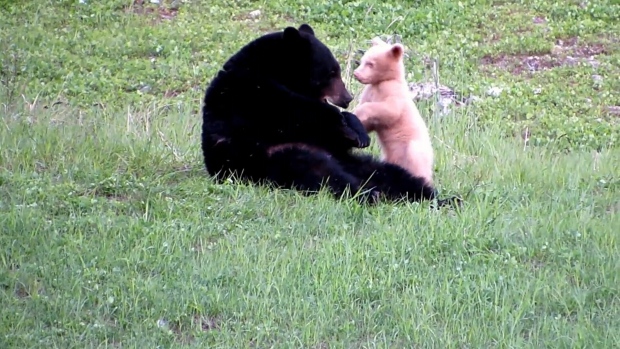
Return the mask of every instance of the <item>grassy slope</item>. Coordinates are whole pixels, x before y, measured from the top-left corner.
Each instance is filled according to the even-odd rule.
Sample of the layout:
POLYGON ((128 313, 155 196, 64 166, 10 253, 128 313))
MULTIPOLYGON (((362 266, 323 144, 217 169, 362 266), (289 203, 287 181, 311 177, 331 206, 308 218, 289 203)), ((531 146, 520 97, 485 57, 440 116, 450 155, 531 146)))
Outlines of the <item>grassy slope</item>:
POLYGON ((543 347, 611 348, 620 344, 620 255, 618 242, 620 194, 617 117, 604 112, 605 106, 618 104, 618 24, 619 6, 602 0, 583 9, 577 4, 557 5, 535 0, 528 6, 474 2, 403 5, 395 1, 376 2, 369 12, 366 4, 353 2, 343 5, 319 1, 222 2, 185 2, 174 19, 151 25, 154 14, 129 15, 123 8, 127 1, 108 1, 79 7, 74 1, 27 3, 18 8, 2 5, 2 90, 8 105, 2 109, 0 164, 0 348, 171 347, 420 347, 424 348, 543 347), (425 77, 415 52, 441 58, 441 83, 482 96, 491 85, 508 88, 502 96, 440 118, 428 102, 420 105, 436 138, 438 183, 446 194, 473 191, 462 211, 431 211, 427 205, 383 205, 370 209, 323 194, 308 199, 293 193, 232 184, 215 186, 204 174, 199 151, 199 109, 202 90, 219 65, 244 42, 263 31, 309 21, 344 63, 351 46, 364 48, 363 40, 378 34, 397 32, 414 52, 408 66, 417 81, 425 77), (585 43, 605 45, 595 72, 590 65, 562 66, 529 77, 480 66, 480 59, 489 54, 549 54, 556 38, 577 36, 585 43), (550 143, 525 148, 519 134, 527 125, 533 141, 550 143), (242 17, 260 6, 263 16, 256 22, 244 22, 242 17), (547 17, 545 25, 533 25, 532 16, 547 17), (593 73, 603 76, 601 86, 593 86, 593 73), (135 91, 146 84, 152 88, 143 95, 135 91), (404 19, 385 29, 399 15, 404 19), (50 106, 57 98, 67 103, 50 106))

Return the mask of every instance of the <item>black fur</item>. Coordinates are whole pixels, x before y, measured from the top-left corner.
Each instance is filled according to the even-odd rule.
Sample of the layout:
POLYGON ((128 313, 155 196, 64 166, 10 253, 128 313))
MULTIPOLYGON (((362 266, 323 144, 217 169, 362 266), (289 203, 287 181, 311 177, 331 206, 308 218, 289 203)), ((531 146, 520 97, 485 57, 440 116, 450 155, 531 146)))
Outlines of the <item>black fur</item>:
POLYGON ((401 167, 381 162, 367 155, 353 154, 352 148, 366 148, 370 143, 370 138, 355 115, 337 108, 325 102, 327 100, 343 108, 347 108, 352 99, 341 78, 340 66, 329 49, 314 36, 314 30, 304 23, 299 29, 288 27, 283 31, 267 34, 249 43, 227 61, 206 90, 203 109, 202 147, 206 169, 209 174, 219 179, 229 175, 235 175, 255 183, 268 182, 280 187, 316 192, 325 184, 334 195, 341 195, 348 191, 359 196, 362 201, 374 202, 382 195, 389 199, 430 200, 436 197, 436 189, 424 183, 422 179, 413 177, 401 167))

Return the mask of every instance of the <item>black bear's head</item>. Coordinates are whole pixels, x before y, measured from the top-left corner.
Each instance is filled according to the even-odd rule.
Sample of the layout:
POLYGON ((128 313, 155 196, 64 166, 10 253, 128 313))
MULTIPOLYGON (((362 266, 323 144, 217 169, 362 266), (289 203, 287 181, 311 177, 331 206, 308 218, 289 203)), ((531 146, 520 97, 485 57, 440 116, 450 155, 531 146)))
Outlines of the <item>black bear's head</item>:
MULTIPOLYGON (((307 24, 303 24, 297 29, 288 26, 283 32, 283 37, 285 44, 294 50, 293 54, 300 65, 290 67, 296 71, 295 74, 298 78, 297 82, 305 82, 309 84, 301 84, 297 88, 301 91, 305 90, 307 94, 320 99, 328 101, 343 108, 347 108, 353 98, 347 89, 342 79, 340 65, 337 61, 329 48, 325 45, 316 37, 313 29, 307 24)), ((290 82, 295 85, 296 81, 290 82)))
POLYGON ((286 86, 290 90, 316 100, 327 101, 343 108, 347 108, 353 98, 345 86, 341 74, 341 67, 328 47, 317 38, 311 26, 303 23, 299 28, 287 27, 282 31, 264 35, 245 46, 224 65, 224 70, 235 69, 246 69, 286 86))

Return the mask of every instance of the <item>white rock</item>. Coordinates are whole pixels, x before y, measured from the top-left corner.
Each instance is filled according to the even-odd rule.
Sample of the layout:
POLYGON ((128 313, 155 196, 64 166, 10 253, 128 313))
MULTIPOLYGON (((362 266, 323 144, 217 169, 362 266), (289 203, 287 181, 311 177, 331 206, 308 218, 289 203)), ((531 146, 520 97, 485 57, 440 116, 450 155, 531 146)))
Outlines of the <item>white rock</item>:
POLYGON ((249 16, 252 18, 256 18, 260 16, 261 15, 261 11, 259 10, 254 10, 249 13, 249 16))
POLYGON ((492 87, 488 89, 486 93, 487 93, 487 95, 494 97, 498 97, 504 89, 497 87, 492 87))

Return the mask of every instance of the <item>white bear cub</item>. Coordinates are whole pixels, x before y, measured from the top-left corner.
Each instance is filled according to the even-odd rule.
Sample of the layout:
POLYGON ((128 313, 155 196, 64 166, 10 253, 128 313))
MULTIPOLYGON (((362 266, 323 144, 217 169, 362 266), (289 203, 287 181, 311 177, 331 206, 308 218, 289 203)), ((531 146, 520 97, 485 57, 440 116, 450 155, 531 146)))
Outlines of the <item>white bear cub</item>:
POLYGON ((433 184, 433 171, 434 153, 428 129, 415 104, 411 98, 405 75, 404 57, 404 47, 399 43, 389 44, 378 38, 373 38, 371 47, 364 53, 359 65, 354 72, 355 79, 365 85, 354 113, 360 120, 368 132, 376 131, 381 148, 382 160, 399 165, 407 170, 414 176, 424 178, 429 184, 433 184))

